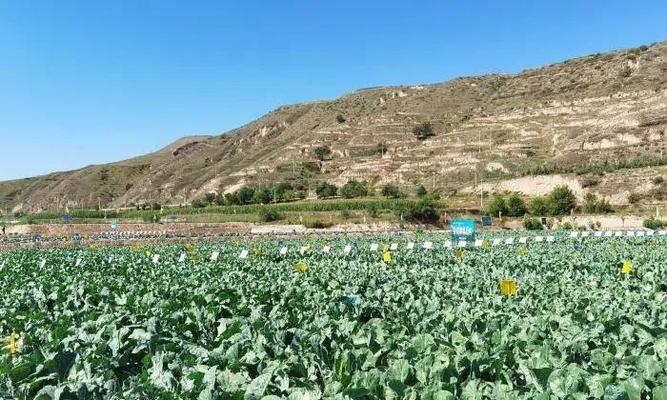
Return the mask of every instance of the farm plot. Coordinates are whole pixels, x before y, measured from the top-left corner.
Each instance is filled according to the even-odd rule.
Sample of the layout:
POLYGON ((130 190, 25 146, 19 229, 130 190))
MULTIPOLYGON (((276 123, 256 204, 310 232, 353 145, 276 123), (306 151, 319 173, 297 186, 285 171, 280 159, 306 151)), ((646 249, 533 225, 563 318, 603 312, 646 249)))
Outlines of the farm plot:
POLYGON ((228 243, 142 248, 22 250, 0 255, 0 334, 5 341, 0 358, 0 397, 59 399, 81 398, 364 399, 551 399, 556 398, 667 399, 667 249, 663 238, 626 238, 490 247, 462 250, 407 248, 403 242, 393 251, 386 240, 368 238, 302 242, 228 243), (516 283, 516 295, 501 295, 501 279, 516 283))

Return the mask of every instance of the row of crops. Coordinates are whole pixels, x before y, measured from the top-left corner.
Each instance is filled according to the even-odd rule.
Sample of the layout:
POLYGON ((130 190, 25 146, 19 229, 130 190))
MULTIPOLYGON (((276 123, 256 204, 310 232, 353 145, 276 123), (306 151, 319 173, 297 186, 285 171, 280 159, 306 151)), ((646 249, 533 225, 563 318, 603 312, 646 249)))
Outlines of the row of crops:
POLYGON ((511 399, 594 398, 617 399, 667 399, 667 239, 663 236, 572 239, 512 246, 483 246, 461 249, 444 248, 445 237, 431 237, 432 248, 408 247, 408 239, 383 237, 295 240, 113 248, 33 249, 0 253, 0 333, 5 342, 0 357, 0 398, 68 399, 72 398, 313 399, 511 399))

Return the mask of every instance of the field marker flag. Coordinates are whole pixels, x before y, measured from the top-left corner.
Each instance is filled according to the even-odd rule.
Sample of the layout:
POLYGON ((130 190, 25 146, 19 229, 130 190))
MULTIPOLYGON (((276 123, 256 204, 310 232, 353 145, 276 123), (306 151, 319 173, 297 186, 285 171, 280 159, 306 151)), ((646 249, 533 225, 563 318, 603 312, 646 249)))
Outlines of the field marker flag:
POLYGON ((308 251, 310 247, 307 245, 305 245, 300 248, 300 254, 303 255, 308 251))
POLYGON ((152 262, 155 264, 159 263, 160 257, 158 254, 154 254, 152 258, 152 262))
POLYGON ((391 252, 392 251, 394 251, 398 250, 398 243, 392 243, 390 247, 391 252))
POLYGON ((284 246, 280 249, 279 254, 282 256, 286 255, 288 250, 286 246, 284 246))
POLYGON ((481 248, 484 241, 479 239, 478 239, 474 241, 474 246, 478 248, 481 248))
POLYGON ((615 232, 614 236, 617 237, 621 237, 623 236, 623 232, 622 231, 619 231, 615 232))
POLYGON ((445 240, 444 247, 450 249, 452 248, 452 242, 451 240, 447 240, 446 242, 445 240))
POLYGON ((242 250, 239 256, 239 258, 244 259, 248 257, 249 251, 247 249, 243 249, 245 250, 242 250))
POLYGON ((627 231, 626 234, 628 237, 633 237, 635 236, 635 232, 633 231, 627 231))
POLYGON ((638 237, 644 237, 646 234, 646 232, 644 231, 637 231, 635 235, 638 237))
POLYGON ((543 236, 535 236, 534 239, 534 241, 539 243, 543 242, 544 238, 543 236))
POLYGON ((607 233, 611 234, 612 232, 605 232, 599 231, 595 231, 593 234, 594 237, 602 237, 604 233, 605 236, 607 233))
POLYGON ((499 285, 501 294, 502 294, 508 297, 513 296, 517 294, 517 285, 516 280, 508 278, 503 278, 502 280, 501 278, 499 285))
POLYGON ((414 247, 414 242, 408 242, 407 244, 407 248, 408 250, 412 250, 414 247))
POLYGON ((528 239, 527 237, 522 237, 519 239, 519 243, 524 244, 526 244, 528 239))
POLYGON ((433 243, 431 241, 427 241, 423 243, 423 248, 429 250, 431 250, 433 247, 433 243))
POLYGON ((179 263, 183 263, 184 262, 186 258, 186 254, 185 253, 181 253, 178 260, 179 263))
POLYGON ((654 236, 655 232, 652 230, 648 230, 650 231, 646 231, 646 236, 654 236))
POLYGON ((510 245, 512 245, 514 242, 514 238, 510 238, 512 237, 505 239, 505 244, 510 245))
POLYGON ((457 247, 460 248, 465 248, 467 245, 467 241, 465 240, 459 240, 457 243, 457 247))
POLYGON ((378 249, 378 244, 376 243, 372 243, 370 246, 370 251, 373 252, 377 251, 378 249))
POLYGON ((659 230, 658 233, 658 235, 663 236, 667 235, 667 230, 659 230))
POLYGON ((590 236, 590 232, 588 231, 585 231, 581 232, 581 237, 583 238, 588 237, 590 236))
POLYGON ((6 263, 6 260, 3 260, 2 264, 0 266, 0 271, 2 271, 3 270, 6 263))
POLYGON ((329 253, 331 248, 329 245, 325 245, 322 249, 322 252, 325 253, 329 253))
POLYGON ((79 264, 80 266, 82 260, 80 259, 82 258, 77 258, 75 262, 75 267, 79 267, 79 264))
POLYGON ((550 243, 553 243, 555 241, 555 237, 551 235, 549 235, 546 237, 546 241, 550 243))
POLYGON ((216 250, 217 251, 213 251, 211 255, 210 260, 215 262, 218 259, 220 252, 216 250))
POLYGON ((570 232, 570 237, 573 238, 577 238, 579 233, 580 232, 575 231, 571 231, 573 232, 570 232))
POLYGON ((46 259, 42 259, 41 263, 40 264, 40 269, 44 268, 46 264, 46 259))
POLYGON ((502 243, 501 239, 497 238, 495 239, 493 239, 492 244, 491 242, 492 246, 497 246, 501 244, 502 243))
POLYGON ((348 244, 344 248, 344 253, 345 255, 349 255, 352 249, 352 246, 348 244))

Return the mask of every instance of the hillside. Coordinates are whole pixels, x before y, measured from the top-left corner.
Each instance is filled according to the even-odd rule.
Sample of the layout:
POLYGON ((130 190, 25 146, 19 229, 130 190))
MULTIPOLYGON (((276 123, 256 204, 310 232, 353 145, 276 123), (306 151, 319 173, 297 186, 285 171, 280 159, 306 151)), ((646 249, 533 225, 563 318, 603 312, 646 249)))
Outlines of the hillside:
POLYGON ((94 206, 118 206, 141 202, 183 203, 209 192, 231 191, 245 184, 263 185, 289 180, 302 180, 312 188, 323 179, 340 184, 351 178, 365 179, 376 185, 389 181, 407 187, 421 182, 430 187, 475 191, 476 175, 481 175, 486 191, 521 191, 532 194, 560 182, 570 183, 577 191, 592 190, 616 203, 625 203, 632 192, 648 202, 665 200, 666 184, 655 177, 667 175, 667 151, 667 41, 650 46, 588 56, 511 75, 495 75, 459 78, 439 84, 361 89, 334 100, 284 106, 244 126, 221 135, 184 138, 156 152, 128 160, 37 177, 0 183, 0 208, 23 209, 94 206), (427 120, 432 123, 436 135, 426 140, 417 140, 411 129, 427 120), (319 146, 330 146, 331 156, 321 163, 315 158, 313 150, 319 146), (617 169, 621 161, 632 161, 628 169, 617 169))

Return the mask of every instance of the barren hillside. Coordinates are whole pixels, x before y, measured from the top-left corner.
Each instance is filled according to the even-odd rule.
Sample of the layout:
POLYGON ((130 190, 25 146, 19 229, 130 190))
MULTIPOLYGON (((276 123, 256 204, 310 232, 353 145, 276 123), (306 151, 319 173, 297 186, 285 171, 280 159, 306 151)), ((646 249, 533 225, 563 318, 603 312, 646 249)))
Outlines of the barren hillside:
POLYGON ((588 56, 515 74, 459 78, 439 84, 363 89, 332 100, 281 107, 257 120, 223 135, 184 138, 158 152, 129 160, 21 180, 0 183, 0 207, 22 209, 93 206, 99 203, 116 206, 149 201, 180 204, 208 192, 232 191, 244 184, 266 184, 301 178, 312 186, 323 179, 340 184, 355 177, 377 184, 384 182, 475 190, 475 176, 481 176, 486 190, 534 192, 538 188, 566 180, 583 190, 592 190, 621 204, 632 191, 650 200, 664 200, 666 189, 656 176, 667 176, 664 160, 667 156, 667 41, 650 46, 588 56), (419 141, 411 130, 423 121, 432 123, 436 136, 419 141), (333 153, 322 163, 314 157, 314 148, 327 145, 333 153), (625 162, 632 168, 604 167, 625 162))

